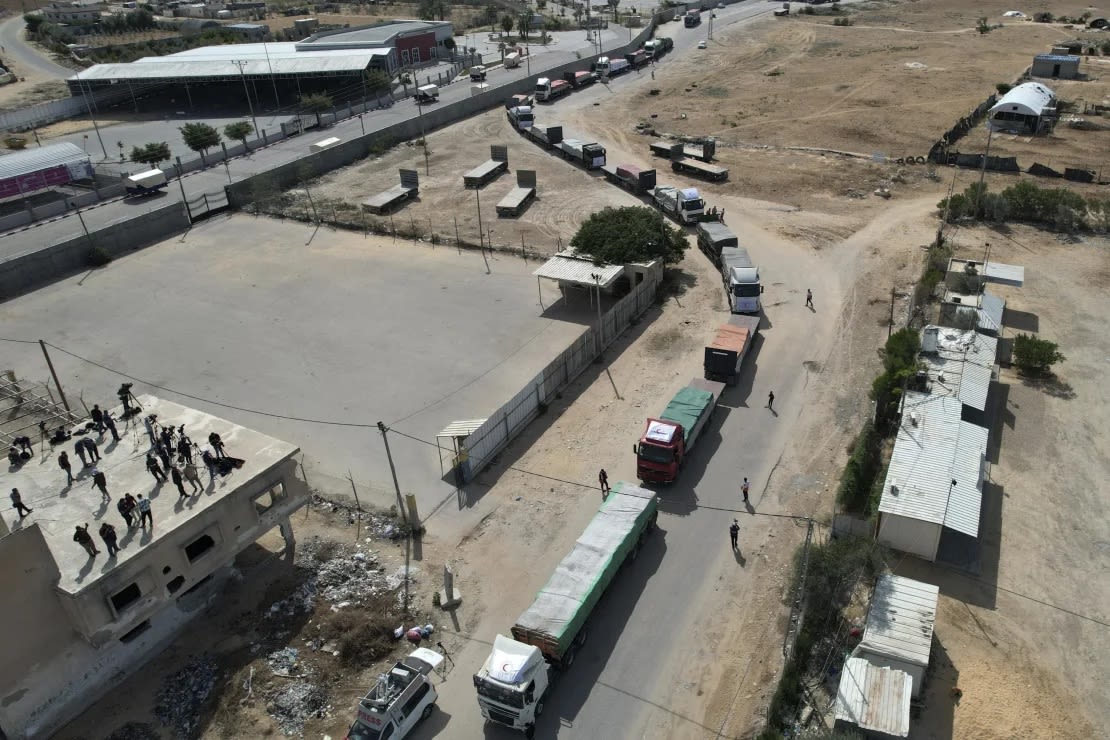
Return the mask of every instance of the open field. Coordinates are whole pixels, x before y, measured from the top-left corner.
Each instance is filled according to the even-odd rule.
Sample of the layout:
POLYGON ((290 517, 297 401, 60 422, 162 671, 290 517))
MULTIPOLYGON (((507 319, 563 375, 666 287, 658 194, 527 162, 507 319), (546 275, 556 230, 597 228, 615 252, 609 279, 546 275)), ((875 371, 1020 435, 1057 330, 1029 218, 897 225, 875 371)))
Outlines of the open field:
MULTIPOLYGON (((428 135, 430 176, 426 174, 420 146, 399 146, 379 157, 327 174, 312 185, 313 196, 358 205, 361 201, 397 182, 398 168, 415 168, 420 176, 420 197, 395 213, 393 219, 398 228, 413 225, 423 233, 433 232, 442 237, 454 239, 456 217, 460 237, 466 242, 478 244, 478 203, 480 199, 482 228, 497 248, 520 249, 522 237, 530 253, 551 254, 567 243, 590 213, 608 206, 636 205, 640 203, 634 196, 605 182, 596 171, 588 172, 513 132, 503 110, 493 110, 428 135), (494 206, 515 186, 516 169, 536 169, 539 194, 519 218, 498 218, 494 206), (487 160, 493 143, 508 145, 509 170, 485 186, 477 193, 463 187, 463 174, 487 160)), ((558 120, 558 106, 538 108, 538 119, 546 122, 558 120)), ((369 217, 374 221, 388 228, 390 217, 369 217)), ((574 136, 569 130, 564 133, 569 138, 574 136)))

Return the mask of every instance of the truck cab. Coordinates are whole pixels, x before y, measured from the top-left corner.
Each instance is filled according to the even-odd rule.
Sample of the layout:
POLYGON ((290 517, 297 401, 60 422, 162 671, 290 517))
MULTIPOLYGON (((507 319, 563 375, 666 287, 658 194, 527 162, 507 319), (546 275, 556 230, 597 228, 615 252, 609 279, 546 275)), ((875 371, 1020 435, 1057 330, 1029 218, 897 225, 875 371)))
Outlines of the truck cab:
POLYGON ((438 696, 429 675, 443 662, 443 657, 434 651, 424 648, 417 648, 408 656, 397 662, 387 674, 380 675, 376 684, 359 703, 357 717, 346 735, 347 740, 398 740, 405 737, 419 722, 432 714, 438 696))
POLYGON ((481 669, 472 678, 477 691, 479 707, 485 719, 524 732, 527 737, 532 737, 536 720, 542 712, 546 695, 550 685, 549 668, 540 649, 497 634, 491 652, 481 669))
POLYGON ((532 108, 528 106, 516 106, 508 110, 507 115, 510 122, 519 130, 525 130, 531 128, 535 120, 534 112, 532 108))
POLYGON ((487 73, 486 68, 482 65, 475 65, 470 68, 470 79, 474 82, 485 82, 487 73))
POLYGON ((734 267, 729 270, 728 290, 730 294, 731 313, 756 314, 761 311, 761 297, 762 289, 758 267, 734 267))
POLYGON ((659 419, 649 418, 640 441, 634 448, 637 458, 637 477, 644 482, 669 482, 674 481, 686 453, 685 444, 685 433, 681 424, 659 419))

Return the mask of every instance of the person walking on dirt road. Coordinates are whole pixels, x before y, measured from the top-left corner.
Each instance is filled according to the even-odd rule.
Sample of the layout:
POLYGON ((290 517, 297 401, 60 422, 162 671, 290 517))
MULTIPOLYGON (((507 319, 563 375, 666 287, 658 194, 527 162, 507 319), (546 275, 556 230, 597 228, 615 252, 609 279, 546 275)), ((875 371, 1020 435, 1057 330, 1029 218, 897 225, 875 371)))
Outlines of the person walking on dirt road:
POLYGON ((745 477, 741 486, 743 497, 743 502, 748 504, 749 500, 749 483, 747 478, 745 477))
POLYGON ((767 408, 773 411, 773 403, 775 398, 775 394, 771 390, 768 395, 768 401, 767 408))
POLYGON ((601 469, 598 477, 601 490, 604 495, 608 494, 611 490, 610 485, 609 487, 607 472, 603 469, 601 469))
POLYGON ((729 532, 731 543, 732 550, 738 550, 738 538, 739 528, 738 521, 735 517, 729 528, 729 532))

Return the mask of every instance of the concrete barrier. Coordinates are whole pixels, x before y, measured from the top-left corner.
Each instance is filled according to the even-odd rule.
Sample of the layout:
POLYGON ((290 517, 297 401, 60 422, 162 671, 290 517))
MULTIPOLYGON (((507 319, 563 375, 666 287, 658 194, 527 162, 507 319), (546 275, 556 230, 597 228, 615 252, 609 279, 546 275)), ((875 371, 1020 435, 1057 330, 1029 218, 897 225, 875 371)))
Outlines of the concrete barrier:
POLYGON ((151 211, 107 225, 87 237, 83 235, 39 250, 16 256, 0 262, 0 300, 6 300, 68 275, 89 269, 90 250, 95 246, 114 258, 165 239, 188 228, 190 221, 184 203, 176 202, 151 211))

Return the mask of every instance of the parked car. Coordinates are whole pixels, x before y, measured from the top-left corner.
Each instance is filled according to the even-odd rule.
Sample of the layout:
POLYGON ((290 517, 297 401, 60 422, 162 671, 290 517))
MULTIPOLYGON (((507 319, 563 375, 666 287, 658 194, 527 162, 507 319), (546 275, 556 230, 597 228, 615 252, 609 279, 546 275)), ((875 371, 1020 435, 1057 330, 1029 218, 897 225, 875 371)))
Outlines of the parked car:
POLYGON ((698 42, 697 47, 699 49, 707 49, 707 42, 706 40, 702 40, 698 42))

